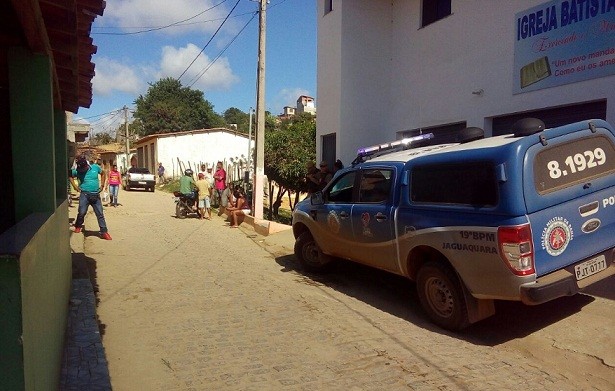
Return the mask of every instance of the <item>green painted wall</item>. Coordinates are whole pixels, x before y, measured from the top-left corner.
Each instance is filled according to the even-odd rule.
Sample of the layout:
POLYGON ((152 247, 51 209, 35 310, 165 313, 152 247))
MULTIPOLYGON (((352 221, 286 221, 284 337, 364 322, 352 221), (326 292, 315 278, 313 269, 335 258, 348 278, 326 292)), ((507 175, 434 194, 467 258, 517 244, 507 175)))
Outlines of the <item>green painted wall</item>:
MULTIPOLYGON (((19 271, 19 262, 14 256, 4 255, 0 257, 0 370, 0 390, 20 390, 24 388, 23 365, 23 359, 21 339, 22 332, 21 299, 19 271)), ((4 239, 4 234, 0 238, 0 244, 4 239)))
POLYGON ((56 109, 54 112, 54 124, 55 172, 56 205, 59 205, 67 199, 68 169, 67 160, 68 162, 67 125, 67 121, 65 111, 56 109))
POLYGON ((8 55, 9 77, 9 96, 11 121, 15 203, 16 221, 20 220, 33 212, 53 212, 56 207, 55 157, 51 63, 48 57, 34 54, 23 48, 16 47, 10 49, 8 55), (36 191, 32 180, 36 172, 36 191))
MULTIPOLYGON (((61 368, 61 362, 66 324, 71 281, 71 261, 69 237, 70 233, 67 227, 68 217, 68 209, 66 202, 43 223, 29 244, 25 247, 20 256, 23 326, 23 348, 25 385, 27 390, 45 390, 54 389, 59 383, 61 368)), ((42 213, 29 216, 34 224, 38 223, 36 219, 46 216, 42 213)))
POLYGON ((67 202, 64 202, 53 214, 37 213, 30 215, 0 236, 0 325, 9 332, 0 334, 1 359, 0 374, 0 390, 55 390, 59 384, 62 354, 66 324, 71 281, 71 261, 69 237, 70 233, 67 228, 68 214, 67 202))
POLYGON ((51 63, 48 57, 33 54, 24 48, 11 48, 8 52, 9 94, 13 167, 16 224, 0 236, 0 325, 4 327, 0 336, 0 390, 56 390, 59 384, 71 281, 71 262, 66 195, 66 129, 64 113, 53 109, 51 63), (8 331, 5 336, 4 325, 8 331))

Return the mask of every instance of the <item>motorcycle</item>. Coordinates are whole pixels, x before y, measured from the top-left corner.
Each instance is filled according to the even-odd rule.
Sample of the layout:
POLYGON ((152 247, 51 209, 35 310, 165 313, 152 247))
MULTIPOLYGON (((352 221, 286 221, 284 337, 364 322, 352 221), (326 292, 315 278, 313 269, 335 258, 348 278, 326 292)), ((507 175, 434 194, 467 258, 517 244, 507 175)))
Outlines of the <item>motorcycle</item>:
POLYGON ((189 196, 181 193, 177 191, 174 192, 176 206, 175 213, 177 218, 184 219, 189 216, 187 215, 195 212, 198 216, 198 212, 195 207, 198 198, 196 192, 195 192, 193 196, 189 196))

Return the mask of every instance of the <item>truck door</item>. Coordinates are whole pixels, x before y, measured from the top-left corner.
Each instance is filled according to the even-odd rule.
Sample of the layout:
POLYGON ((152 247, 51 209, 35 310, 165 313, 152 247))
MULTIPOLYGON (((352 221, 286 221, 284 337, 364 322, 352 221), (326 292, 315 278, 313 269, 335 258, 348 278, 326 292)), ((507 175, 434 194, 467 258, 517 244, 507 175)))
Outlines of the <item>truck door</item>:
POLYGON ((356 195, 357 191, 356 180, 358 171, 351 171, 342 174, 334 179, 323 192, 324 202, 322 205, 312 205, 310 213, 314 215, 318 228, 312 232, 316 240, 324 252, 332 255, 352 258, 355 254, 355 247, 353 229, 351 222, 351 213, 356 195))
POLYGON ((359 184, 358 198, 352 210, 352 223, 356 246, 356 259, 362 263, 385 270, 397 271, 397 256, 393 225, 393 190, 395 171, 393 167, 370 167, 361 170, 359 184))
POLYGON ((548 139, 546 145, 539 143, 529 148, 525 158, 524 172, 528 173, 528 180, 524 184, 524 189, 529 220, 531 224, 534 245, 536 274, 540 276, 565 267, 579 280, 587 277, 607 267, 612 260, 612 251, 605 251, 615 246, 615 144, 613 134, 605 128, 594 128, 593 132, 586 128, 575 132, 548 139), (572 266, 584 260, 585 264, 572 266))

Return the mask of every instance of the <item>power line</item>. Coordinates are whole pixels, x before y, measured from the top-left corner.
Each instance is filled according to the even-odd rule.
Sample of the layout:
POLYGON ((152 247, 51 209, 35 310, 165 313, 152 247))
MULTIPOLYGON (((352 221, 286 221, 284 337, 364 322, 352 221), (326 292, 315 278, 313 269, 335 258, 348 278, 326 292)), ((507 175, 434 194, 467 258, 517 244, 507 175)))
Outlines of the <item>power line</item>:
MULTIPOLYGON (((111 35, 115 36, 132 35, 153 31, 160 30, 172 27, 179 27, 188 26, 207 23, 219 21, 225 19, 221 17, 221 18, 210 19, 201 21, 175 24, 167 26, 157 27, 118 27, 114 26, 104 27, 96 27, 99 29, 120 29, 143 28, 147 30, 132 32, 92 32, 91 35, 111 35)), ((254 11, 249 11, 251 12, 247 12, 231 16, 231 18, 236 18, 247 15, 251 15, 254 11)))
POLYGON ((258 14, 258 12, 254 12, 253 15, 243 27, 235 36, 225 47, 202 71, 189 82, 189 87, 192 87, 213 65, 241 34, 258 14))
POLYGON ((109 112, 92 116, 88 117, 80 118, 77 119, 81 120, 85 120, 93 118, 100 117, 115 113, 122 109, 120 109, 109 112))
POLYGON ((144 27, 147 29, 143 30, 134 32, 112 33, 103 33, 105 32, 97 33, 93 33, 91 34, 108 35, 133 35, 155 31, 177 26, 188 25, 184 23, 197 17, 209 11, 226 2, 228 0, 222 0, 221 2, 216 4, 209 8, 186 19, 180 21, 174 22, 168 25, 156 27, 144 27))
POLYGON ((214 38, 218 33, 226 22, 241 0, 237 0, 236 4, 233 7, 230 11, 227 16, 206 44, 201 50, 195 57, 188 66, 180 75, 177 79, 179 81, 181 78, 188 70, 194 63, 198 57, 202 54, 206 47, 211 43, 214 38))
MULTIPOLYGON (((133 35, 162 30, 173 27, 180 27, 213 22, 225 19, 226 18, 218 18, 200 21, 186 23, 187 21, 195 18, 227 1, 225 0, 189 18, 163 26, 93 26, 92 30, 117 29, 144 29, 139 31, 129 32, 92 32, 91 35, 105 35, 120 36, 133 35)), ((232 18, 236 18, 247 15, 253 14, 253 11, 242 13, 231 16, 232 18)), ((280 2, 273 4, 268 7, 270 9, 280 5, 289 0, 281 0, 280 2)))

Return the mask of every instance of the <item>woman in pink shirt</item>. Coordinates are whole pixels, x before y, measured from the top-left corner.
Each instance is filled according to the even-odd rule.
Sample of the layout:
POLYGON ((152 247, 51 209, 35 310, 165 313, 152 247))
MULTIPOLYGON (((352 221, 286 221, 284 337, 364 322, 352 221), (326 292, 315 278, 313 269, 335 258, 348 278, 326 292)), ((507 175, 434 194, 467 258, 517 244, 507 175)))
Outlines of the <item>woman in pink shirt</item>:
POLYGON ((121 174, 117 169, 117 165, 113 165, 109 173, 108 186, 109 184, 110 201, 109 205, 114 207, 118 205, 117 199, 118 201, 119 186, 121 182, 121 174))
POLYGON ((228 201, 223 193, 226 188, 226 172, 223 168, 223 164, 219 161, 216 166, 216 171, 213 178, 214 178, 215 184, 214 184, 216 196, 219 206, 218 217, 224 212, 224 208, 227 208, 228 201))

